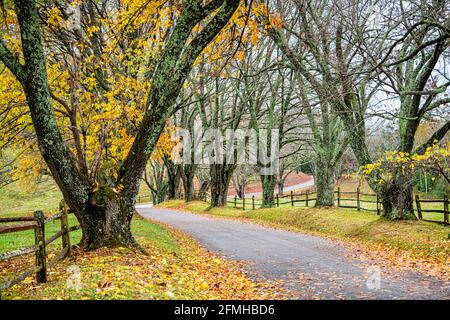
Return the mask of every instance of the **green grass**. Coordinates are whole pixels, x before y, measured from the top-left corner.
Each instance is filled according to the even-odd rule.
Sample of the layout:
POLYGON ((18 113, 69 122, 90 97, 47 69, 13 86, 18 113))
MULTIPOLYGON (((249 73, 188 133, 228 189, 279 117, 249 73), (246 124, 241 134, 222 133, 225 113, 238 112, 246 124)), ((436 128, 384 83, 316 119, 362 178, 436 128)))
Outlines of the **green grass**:
MULTIPOLYGON (((0 189, 0 217, 13 217, 32 216, 34 211, 40 210, 44 212, 45 216, 49 217, 54 214, 59 210, 59 204, 63 196, 55 184, 51 180, 39 184, 34 192, 29 192, 23 191, 18 185, 14 183, 0 189)), ((168 252, 174 252, 178 250, 175 245, 171 242, 169 233, 163 228, 140 219, 134 219, 132 223, 132 228, 133 234, 137 237, 150 237, 154 238, 162 249, 168 252)), ((0 235, 0 254, 5 252, 24 247, 34 245, 34 234, 33 230, 27 230, 18 232, 0 235)), ((45 224, 45 231, 47 239, 60 230, 60 221, 58 220, 45 224)), ((81 231, 70 232, 71 244, 77 244, 81 238, 81 231)), ((62 246, 62 239, 58 239, 49 246, 50 250, 62 246)), ((69 226, 79 225, 74 215, 69 214, 69 226)), ((140 193, 147 195, 144 188, 140 193)), ((2 223, 3 226, 12 223, 2 223)))
POLYGON ((134 217, 131 224, 132 232, 138 241, 142 238, 148 239, 154 243, 163 253, 168 253, 177 255, 180 254, 180 249, 172 237, 168 230, 160 225, 151 223, 143 218, 138 217, 134 217))
POLYGON ((54 183, 49 181, 49 182, 40 183, 34 192, 24 192, 18 185, 14 183, 0 189, 0 216, 5 217, 27 215, 32 214, 34 211, 41 210, 47 213, 52 213, 58 210, 60 200, 62 199, 62 194, 54 183))
MULTIPOLYGON (((36 191, 30 192, 23 191, 15 182, 9 185, 0 190, 0 217, 13 217, 32 216, 34 211, 40 210, 44 212, 45 216, 49 217, 54 214, 59 210, 59 204, 62 198, 62 194, 52 180, 38 184, 36 191)), ((24 231, 0 235, 0 253, 6 252, 23 247, 34 245, 34 234, 33 230, 24 231)), ((156 239, 161 239, 160 245, 168 250, 176 250, 167 241, 168 234, 164 228, 139 220, 135 219, 132 224, 133 231, 137 237, 153 235, 156 239)), ((58 220, 46 224, 46 239, 60 230, 60 221, 58 220)), ((70 234, 72 244, 77 244, 81 238, 81 231, 75 231, 70 234)), ((72 213, 69 217, 69 226, 79 225, 75 217, 72 213)), ((60 238, 50 245, 50 250, 62 245, 60 238)), ((141 188, 140 193, 145 196, 149 193, 145 188, 141 188)), ((149 201, 147 197, 142 197, 142 201, 149 201)), ((2 223, 3 226, 11 223, 2 223)))
MULTIPOLYGON (((179 250, 172 240, 168 231, 159 225, 152 224, 142 219, 135 217, 132 222, 132 233, 137 238, 148 238, 155 242, 164 252, 171 253, 177 253, 179 250)), ((0 235, 0 253, 7 252, 16 249, 33 245, 34 243, 34 234, 33 230, 24 231, 0 235)), ((60 230, 60 220, 45 224, 45 230, 46 238, 48 238, 60 230)), ((81 240, 81 231, 78 230, 70 233, 71 244, 76 244, 81 240)), ((60 238, 48 246, 49 250, 60 248, 62 245, 62 239, 60 238)), ((69 215, 69 225, 74 226, 78 224, 77 220, 73 215, 69 215)))
MULTIPOLYGON (((34 211, 39 210, 44 211, 45 216, 48 217, 54 214, 58 211, 59 203, 62 197, 59 191, 53 183, 50 182, 39 185, 36 191, 28 193, 21 190, 16 184, 12 184, 2 189, 0 195, 0 217, 5 217, 32 216, 34 211)), ((163 255, 178 256, 182 255, 182 250, 178 245, 176 241, 168 230, 163 226, 151 223, 139 217, 135 217, 131 225, 133 234, 137 240, 158 250, 158 253, 163 255)), ((33 245, 34 243, 34 230, 23 231, 0 235, 0 253, 6 252, 16 249, 33 245)), ((19 264, 20 268, 13 268, 10 270, 3 270, 1 279, 8 279, 14 277, 21 270, 29 267, 32 263, 32 255, 27 255, 20 258, 14 258, 13 264, 19 264)), ((45 224, 45 233, 47 239, 60 230, 60 221, 56 220, 45 224)), ((45 288, 45 295, 56 296, 64 291, 63 283, 54 283, 50 286, 45 288)), ((46 248, 49 253, 56 252, 63 246, 61 237, 46 248)), ((70 232, 70 239, 72 244, 77 244, 81 239, 81 230, 70 232)), ((75 215, 69 214, 69 226, 79 225, 75 215)), ((16 288, 17 292, 13 290, 12 296, 24 293, 20 289, 16 288)), ((65 267, 66 261, 60 267, 58 263, 57 269, 65 267)), ((0 225, 10 225, 15 223, 3 223, 0 225)), ((27 281, 34 281, 31 276, 27 281)), ((32 296, 35 297, 39 296, 39 294, 32 296)))
MULTIPOLYGON (((34 192, 29 192, 23 191, 15 182, 9 185, 0 189, 0 217, 29 215, 38 210, 44 211, 48 215, 50 215, 58 210, 62 195, 55 183, 51 180, 39 184, 34 192)), ((150 193, 147 187, 142 184, 141 185, 139 194, 142 202, 150 202, 151 200, 150 193)))
MULTIPOLYGON (((16 249, 29 246, 34 245, 34 230, 26 230, 28 231, 23 231, 5 234, 0 234, 0 253, 7 252, 16 249)), ((46 238, 50 237, 56 233, 61 230, 60 220, 50 222, 45 225, 45 234, 46 238)), ((76 244, 80 241, 81 237, 81 230, 75 231, 70 233, 71 244, 76 244)), ((50 250, 59 246, 60 248, 62 245, 61 238, 49 245, 50 250)), ((73 215, 69 215, 69 225, 72 226, 79 225, 76 219, 73 215)), ((6 226, 6 223, 1 224, 6 226)), ((12 223, 8 223, 9 226, 12 223)))

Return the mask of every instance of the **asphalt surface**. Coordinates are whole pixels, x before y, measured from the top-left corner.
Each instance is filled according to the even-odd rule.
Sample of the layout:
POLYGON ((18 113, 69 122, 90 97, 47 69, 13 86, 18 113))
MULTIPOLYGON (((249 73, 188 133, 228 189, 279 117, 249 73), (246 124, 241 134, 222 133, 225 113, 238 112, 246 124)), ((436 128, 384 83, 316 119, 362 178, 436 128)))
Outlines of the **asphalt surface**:
MULTIPOLYGON (((315 186, 315 183, 314 178, 311 178, 311 179, 307 181, 302 183, 284 187, 283 190, 285 192, 295 191, 296 190, 306 188, 315 186)), ((254 193, 246 193, 245 196, 247 197, 256 196, 260 196, 262 195, 262 191, 254 193)), ((276 187, 275 192, 278 192, 278 190, 276 187)), ((234 196, 230 196, 230 198, 234 198, 234 196)))
POLYGON ((450 283, 410 271, 400 271, 372 262, 362 261, 354 257, 348 250, 332 241, 320 237, 268 228, 256 224, 238 221, 163 209, 154 208, 149 205, 141 205, 136 208, 140 215, 151 220, 164 223, 183 231, 192 236, 207 249, 226 258, 245 262, 245 271, 256 281, 280 281, 280 285, 289 291, 293 299, 450 299, 450 283))

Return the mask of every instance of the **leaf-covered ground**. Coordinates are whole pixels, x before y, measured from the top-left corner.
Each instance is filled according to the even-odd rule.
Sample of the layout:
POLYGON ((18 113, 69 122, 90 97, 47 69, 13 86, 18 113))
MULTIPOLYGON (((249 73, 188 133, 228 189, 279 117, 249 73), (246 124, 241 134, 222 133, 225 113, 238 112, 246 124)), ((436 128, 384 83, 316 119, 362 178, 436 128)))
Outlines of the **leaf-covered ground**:
MULTIPOLYGON (((190 238, 172 229, 137 218, 132 223, 133 233, 150 254, 146 256, 127 249, 103 249, 88 253, 75 250, 71 258, 65 259, 48 272, 48 283, 40 285, 36 283, 34 276, 30 276, 23 282, 3 292, 2 299, 213 299, 262 299, 283 297, 274 284, 258 284, 251 281, 242 273, 240 264, 233 261, 226 261, 206 251, 190 238), (72 284, 77 278, 76 269, 80 270, 81 289, 76 290, 72 284)), ((25 192, 15 183, 4 187, 0 193, 0 217, 29 216, 36 210, 43 210, 48 217, 57 210, 61 195, 54 183, 50 181, 38 185, 34 192, 25 192)), ((33 231, 23 231, 17 233, 0 235, 0 253, 31 245, 35 242, 33 231)), ((15 276, 34 264, 34 256, 28 256, 0 262, 0 282, 15 276)), ((59 221, 46 224, 47 238, 60 230, 59 221)), ((59 240, 49 246, 49 259, 61 247, 59 240)), ((78 231, 71 233, 72 244, 78 243, 82 234, 78 231)), ((77 224, 75 217, 71 214, 68 221, 72 225, 77 224)))
POLYGON ((207 203, 197 201, 187 204, 182 201, 169 201, 159 206, 173 209, 189 211, 194 213, 238 219, 243 219, 286 230, 309 233, 329 238, 351 249, 349 252, 360 259, 366 259, 371 260, 378 264, 384 264, 401 269, 407 269, 414 270, 446 280, 450 280, 450 242, 449 238, 450 228, 437 224, 421 221, 390 221, 371 213, 339 208, 326 209, 308 208, 281 208, 261 209, 253 211, 243 211, 228 207, 210 209, 207 203))
MULTIPOLYGON (((29 277, 23 282, 3 292, 2 299, 257 299, 282 298, 280 294, 268 284, 257 284, 248 279, 241 271, 239 263, 222 259, 206 251, 190 238, 180 233, 141 219, 134 219, 132 226, 134 234, 150 255, 143 255, 126 248, 104 249, 86 253, 75 250, 73 256, 60 262, 55 268, 49 270, 47 284, 37 284, 34 277, 29 277)), ((3 280, 32 265, 33 257, 29 257, 0 262, 0 280, 3 280)), ((48 255, 53 256, 54 251, 48 255)))

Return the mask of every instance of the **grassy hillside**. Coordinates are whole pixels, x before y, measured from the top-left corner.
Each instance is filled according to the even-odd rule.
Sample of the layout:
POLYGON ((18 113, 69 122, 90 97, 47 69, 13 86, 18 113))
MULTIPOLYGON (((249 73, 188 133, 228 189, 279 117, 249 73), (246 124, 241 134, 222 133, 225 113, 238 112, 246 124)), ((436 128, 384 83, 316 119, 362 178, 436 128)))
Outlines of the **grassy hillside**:
POLYGON ((62 199, 62 195, 54 182, 52 180, 38 184, 36 191, 30 192, 23 191, 18 184, 13 183, 1 189, 0 190, 0 216, 8 216, 27 215, 37 210, 41 210, 45 212, 53 212, 58 209, 60 200, 62 199))
MULTIPOLYGON (((48 214, 49 214, 58 210, 62 195, 54 181, 50 179, 48 181, 38 184, 36 190, 32 192, 27 192, 21 189, 18 184, 14 183, 0 189, 0 216, 16 216, 32 214, 35 210, 41 210, 48 214)), ((142 202, 151 202, 150 192, 144 184, 141 184, 140 192, 139 194, 142 202)))

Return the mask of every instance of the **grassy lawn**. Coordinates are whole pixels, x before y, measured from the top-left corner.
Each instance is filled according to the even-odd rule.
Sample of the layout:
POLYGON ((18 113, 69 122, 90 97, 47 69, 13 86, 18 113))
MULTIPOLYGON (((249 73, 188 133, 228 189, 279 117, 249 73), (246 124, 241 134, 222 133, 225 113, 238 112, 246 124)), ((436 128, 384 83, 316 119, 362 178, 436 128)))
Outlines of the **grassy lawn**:
POLYGON ((450 228, 436 224, 422 221, 390 221, 373 213, 339 208, 326 209, 286 207, 245 211, 229 207, 210 209, 207 203, 197 201, 187 204, 182 201, 171 201, 159 205, 162 207, 189 211, 194 213, 207 214, 222 217, 244 219, 291 231, 306 232, 342 241, 345 245, 354 246, 360 251, 364 251, 368 255, 385 259, 391 263, 417 268, 429 273, 448 277, 450 273, 450 242, 448 238, 450 228))
POLYGON ((34 192, 24 192, 18 185, 14 183, 0 189, 0 216, 13 216, 32 215, 33 212, 40 209, 46 213, 52 213, 57 211, 59 207, 59 203, 62 198, 62 194, 54 183, 49 181, 49 182, 40 183, 34 192))
MULTIPOLYGON (((60 262, 53 268, 48 270, 48 283, 38 284, 32 275, 19 284, 0 293, 2 299, 260 299, 277 298, 279 291, 266 284, 257 284, 248 279, 241 271, 241 266, 238 262, 224 260, 204 250, 191 238, 170 228, 135 217, 132 222, 132 231, 138 241, 149 254, 144 255, 126 248, 108 249, 104 248, 90 252, 83 252, 75 248, 72 256, 60 262), (73 270, 77 270, 75 279, 79 279, 80 286, 72 286, 74 274, 73 270)), ((31 215, 36 208, 45 210, 46 215, 51 215, 57 207, 60 197, 59 192, 52 190, 27 195, 12 185, 2 191, 0 205, 2 209, 0 216, 18 216, 31 215)), ((0 262, 0 282, 14 277, 34 264, 34 255, 29 255, 0 262)), ((34 243, 33 231, 25 231, 11 234, 0 234, 0 252, 4 252, 34 243)), ((46 232, 47 238, 60 229, 59 221, 46 224, 46 232)), ((48 258, 52 259, 62 243, 58 240, 48 248, 48 258)), ((79 231, 71 234, 72 244, 76 244, 81 235, 79 231)), ((73 225, 77 223, 75 218, 72 214, 69 222, 73 225)))
MULTIPOLYGON (((39 184, 34 192, 24 192, 18 185, 13 183, 0 190, 0 217, 14 217, 33 216, 33 212, 39 210, 44 211, 45 216, 49 217, 58 211, 60 202, 62 195, 58 188, 52 181, 50 181, 39 184)), ((0 235, 0 253, 6 252, 15 249, 34 244, 34 232, 31 230, 0 235)), ((46 234, 48 238, 60 230, 60 220, 46 224, 46 234)), ((73 244, 78 243, 81 238, 81 231, 76 231, 71 233, 71 240, 73 244)), ((150 201, 148 196, 149 192, 146 188, 141 188, 140 193, 142 201, 150 201)), ((69 215, 69 226, 76 226, 78 223, 74 215, 69 215)), ((61 238, 50 245, 52 247, 61 245, 61 238)))

